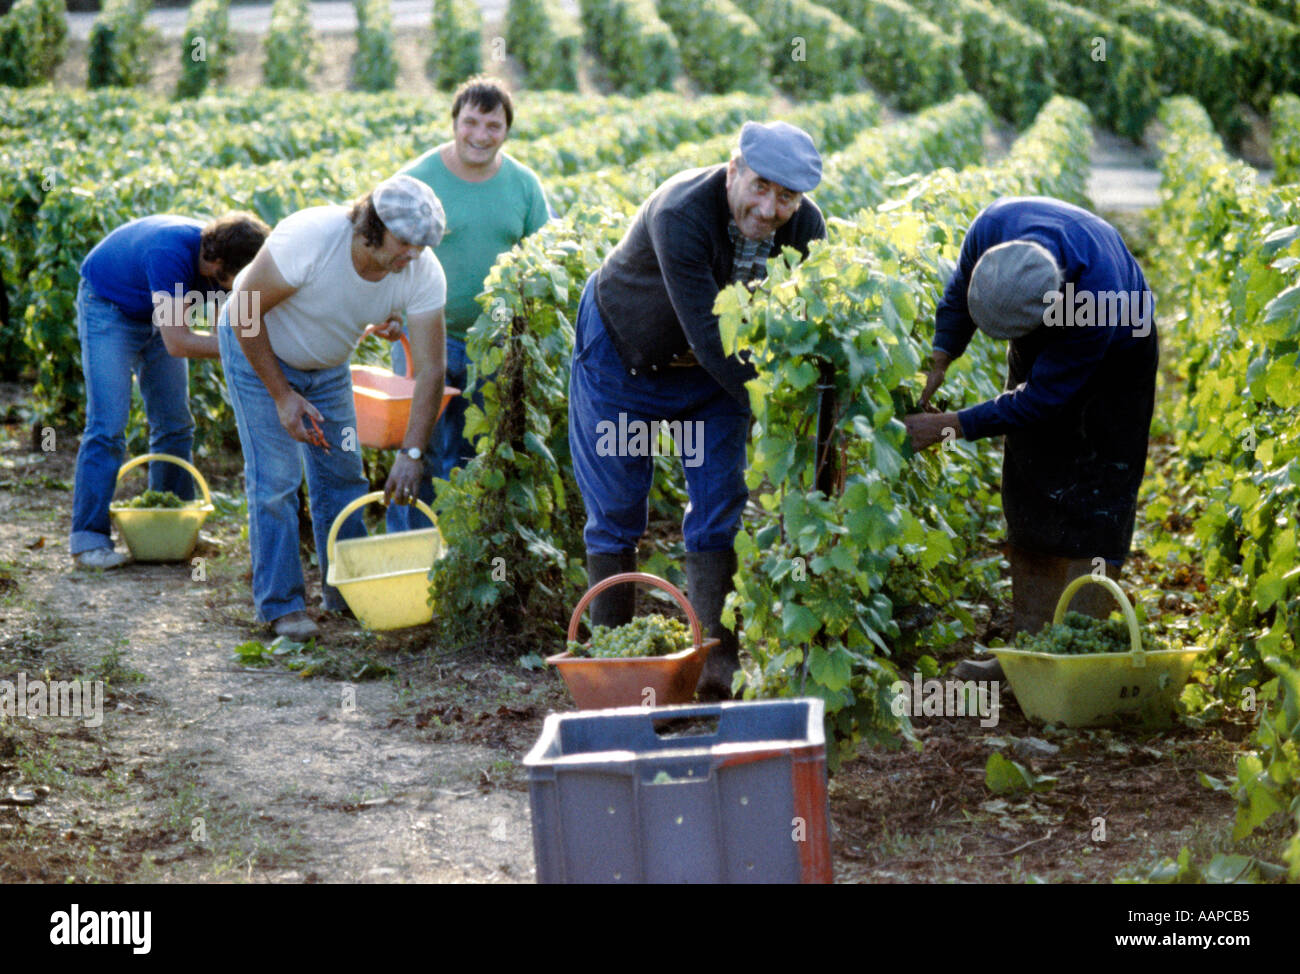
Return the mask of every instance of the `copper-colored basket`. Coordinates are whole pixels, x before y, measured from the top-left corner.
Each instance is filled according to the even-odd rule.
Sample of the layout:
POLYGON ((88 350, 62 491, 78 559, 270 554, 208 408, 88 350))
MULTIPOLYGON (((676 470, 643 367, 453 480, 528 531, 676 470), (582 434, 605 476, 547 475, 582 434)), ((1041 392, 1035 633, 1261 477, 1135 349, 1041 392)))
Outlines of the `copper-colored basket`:
POLYGON ((701 626, 695 611, 681 591, 664 579, 646 573, 630 572, 608 577, 589 589, 577 604, 570 621, 567 639, 576 640, 583 611, 596 595, 617 584, 643 582, 666 590, 681 605, 691 627, 694 645, 677 653, 661 657, 597 658, 574 657, 567 652, 547 657, 547 663, 556 666, 580 709, 594 709, 630 706, 658 706, 691 702, 708 653, 720 642, 717 638, 704 640, 701 626))

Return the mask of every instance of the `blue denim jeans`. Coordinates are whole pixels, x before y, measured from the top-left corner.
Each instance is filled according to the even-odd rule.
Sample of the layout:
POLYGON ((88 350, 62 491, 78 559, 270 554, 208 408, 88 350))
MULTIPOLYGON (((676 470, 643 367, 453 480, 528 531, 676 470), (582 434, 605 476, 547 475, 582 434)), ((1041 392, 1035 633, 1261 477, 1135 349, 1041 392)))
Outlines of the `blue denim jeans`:
MULTIPOLYGON (((452 469, 463 466, 476 455, 473 446, 464 436, 465 418, 469 400, 465 394, 452 399, 433 429, 425 452, 424 469, 418 496, 427 504, 432 504, 434 497, 433 478, 449 479, 452 469)), ((468 360, 465 342, 449 336, 446 340, 446 385, 466 391, 468 360)), ((394 504, 387 509, 387 528, 389 532, 426 528, 430 526, 428 519, 415 506, 394 504)), ((405 373, 405 354, 399 342, 392 345, 393 370, 401 375, 405 373)), ((473 396, 474 403, 482 410, 483 396, 476 390, 473 396)))
MULTIPOLYGON (((345 428, 355 434, 356 421, 349 365, 307 372, 279 363, 290 386, 320 410, 324 435, 332 447, 329 453, 316 446, 298 442, 281 425, 273 398, 246 358, 224 311, 218 329, 221 358, 245 460, 244 474, 249 513, 249 540, 253 573, 253 596, 259 618, 266 623, 305 608, 305 584, 300 556, 297 494, 305 469, 315 542, 321 574, 324 609, 338 610, 347 605, 335 587, 324 585, 328 574, 327 538, 334 519, 347 504, 368 492, 360 449, 345 450, 341 447, 345 428)), ((360 509, 340 527, 339 540, 366 536, 360 509)))
MULTIPOLYGON (((129 318, 114 304, 97 296, 84 280, 79 283, 76 306, 86 399, 86 427, 81 440, 76 462, 70 551, 74 555, 97 548, 112 548, 109 506, 116 488, 117 473, 125 457, 125 431, 130 414, 133 374, 137 377, 149 427, 151 451, 190 460, 194 426, 188 403, 188 361, 168 355, 159 330, 150 322, 129 318)), ((150 463, 147 479, 150 489, 171 491, 187 501, 195 496, 191 475, 173 463, 150 463)))
POLYGON ((587 512, 584 539, 588 553, 616 554, 634 550, 646 529, 654 463, 645 441, 622 433, 662 420, 691 424, 691 438, 679 442, 689 500, 682 527, 687 552, 732 551, 748 493, 744 481, 749 410, 735 401, 701 366, 668 367, 649 374, 630 376, 608 336, 595 301, 591 279, 582 292, 577 319, 569 401, 569 436, 576 480, 587 512))

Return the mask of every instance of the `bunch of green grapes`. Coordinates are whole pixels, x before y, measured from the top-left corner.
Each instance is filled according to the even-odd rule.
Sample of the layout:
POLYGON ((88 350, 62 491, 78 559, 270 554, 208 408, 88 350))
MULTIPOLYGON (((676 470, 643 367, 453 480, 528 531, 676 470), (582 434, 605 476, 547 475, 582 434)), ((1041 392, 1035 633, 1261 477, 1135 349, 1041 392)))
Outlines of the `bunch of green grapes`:
POLYGON ((587 645, 571 641, 566 644, 569 652, 572 656, 596 658, 617 658, 663 656, 681 651, 692 645, 689 628, 679 620, 656 614, 637 618, 625 625, 613 628, 598 625, 594 627, 590 641, 587 645))
MULTIPOLYGON (((1068 655, 1082 655, 1098 653, 1123 653, 1131 649, 1128 625, 1121 617, 1113 616, 1106 620, 1101 620, 1073 611, 1066 613, 1061 623, 1047 626, 1037 634, 1018 633, 1015 638, 1015 647, 1022 650, 1068 655)), ((1143 649, 1152 649, 1147 633, 1141 632, 1143 649)))
POLYGON ((140 508, 155 509, 159 508, 172 509, 184 507, 188 504, 171 491, 158 491, 149 489, 130 500, 124 506, 130 508, 140 508))

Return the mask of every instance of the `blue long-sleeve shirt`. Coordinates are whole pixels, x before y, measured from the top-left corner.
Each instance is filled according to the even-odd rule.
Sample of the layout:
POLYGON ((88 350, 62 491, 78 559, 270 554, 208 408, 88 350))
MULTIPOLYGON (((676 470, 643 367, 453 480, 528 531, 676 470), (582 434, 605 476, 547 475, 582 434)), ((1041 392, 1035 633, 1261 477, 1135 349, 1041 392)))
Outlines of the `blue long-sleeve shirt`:
POLYGON ((978 215, 967 232, 956 269, 937 308, 934 347, 956 358, 963 353, 977 328, 968 311, 967 290, 976 263, 989 248, 1011 240, 1028 239, 1044 246, 1063 271, 1062 298, 1056 305, 1044 302, 1045 323, 1020 340, 1026 349, 1041 347, 1025 382, 991 400, 958 412, 964 438, 973 440, 1023 429, 1051 420, 1082 391, 1109 351, 1154 338, 1154 301, 1141 270, 1116 229, 1101 218, 1077 206, 1047 197, 1008 197, 997 200, 978 215))

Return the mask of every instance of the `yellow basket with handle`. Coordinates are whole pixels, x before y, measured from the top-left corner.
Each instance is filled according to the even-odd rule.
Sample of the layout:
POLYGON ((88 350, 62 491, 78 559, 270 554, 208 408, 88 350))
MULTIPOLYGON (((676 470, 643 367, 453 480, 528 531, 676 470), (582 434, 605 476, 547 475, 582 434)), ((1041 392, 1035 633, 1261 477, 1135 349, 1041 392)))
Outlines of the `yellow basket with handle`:
POLYGON ((136 457, 121 466, 117 476, 118 482, 135 467, 154 461, 168 462, 182 467, 193 477, 203 496, 202 502, 191 502, 180 508, 133 508, 121 503, 110 504, 110 515, 135 560, 141 562, 158 562, 181 561, 189 559, 196 545, 201 527, 214 508, 207 482, 198 469, 183 459, 166 454, 152 453, 136 457))
POLYGON ((1130 648, 1128 652, 1064 655, 999 647, 989 648, 1000 662, 1023 713, 1032 720, 1071 727, 1103 726, 1117 723, 1127 717, 1154 723, 1166 722, 1204 647, 1144 650, 1134 609, 1121 588, 1111 578, 1086 575, 1074 579, 1063 591, 1055 609, 1053 624, 1062 622, 1074 594, 1086 583, 1102 584, 1115 596, 1129 629, 1130 648))
POLYGON ((444 545, 432 510, 418 499, 413 502, 436 526, 429 528, 337 541, 337 535, 342 525, 355 510, 383 498, 383 491, 375 491, 358 498, 346 506, 333 521, 327 540, 328 584, 336 587, 360 622, 372 630, 388 630, 420 625, 431 621, 433 614, 428 595, 429 573, 436 559, 444 553, 444 545))

